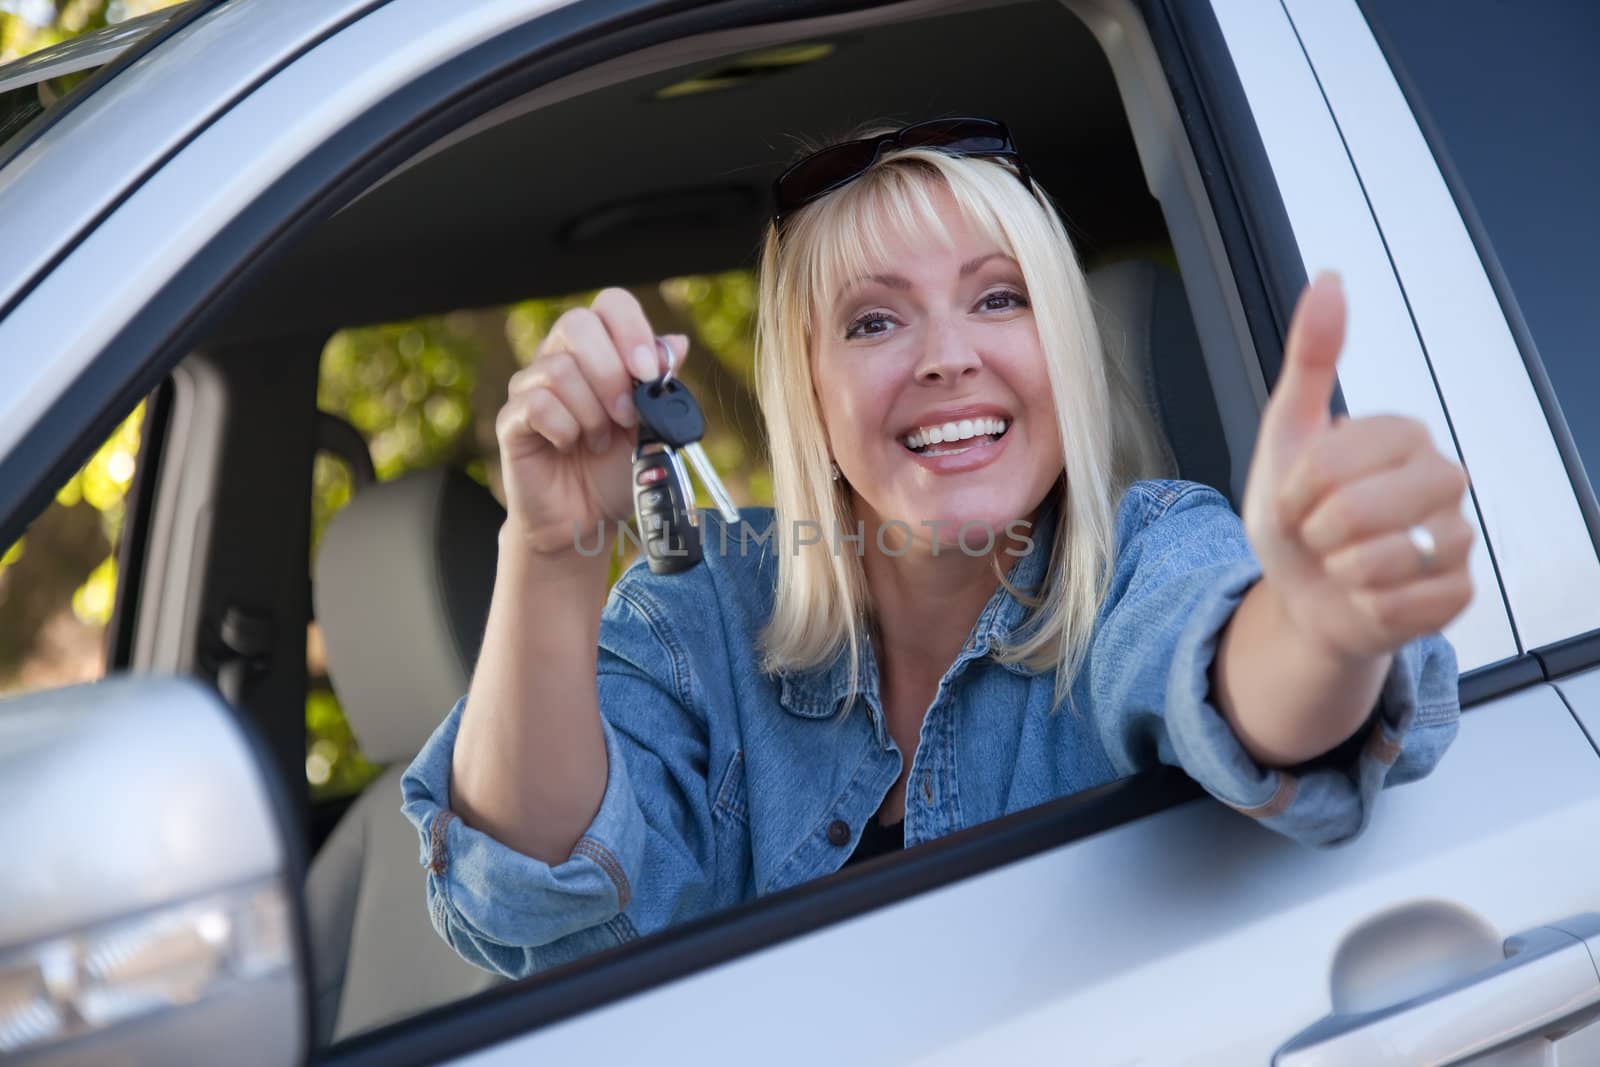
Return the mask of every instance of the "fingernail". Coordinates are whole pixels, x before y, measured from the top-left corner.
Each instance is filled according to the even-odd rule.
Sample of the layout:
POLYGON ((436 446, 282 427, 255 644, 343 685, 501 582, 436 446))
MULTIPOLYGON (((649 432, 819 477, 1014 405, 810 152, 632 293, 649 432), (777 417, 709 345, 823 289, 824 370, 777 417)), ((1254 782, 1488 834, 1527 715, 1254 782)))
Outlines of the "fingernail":
POLYGON ((650 346, 640 345, 631 352, 632 371, 636 378, 647 381, 659 377, 661 373, 659 356, 656 350, 650 346))
POLYGON ((632 398, 627 393, 619 394, 614 401, 611 408, 614 417, 618 423, 630 428, 636 426, 638 418, 636 408, 632 398))

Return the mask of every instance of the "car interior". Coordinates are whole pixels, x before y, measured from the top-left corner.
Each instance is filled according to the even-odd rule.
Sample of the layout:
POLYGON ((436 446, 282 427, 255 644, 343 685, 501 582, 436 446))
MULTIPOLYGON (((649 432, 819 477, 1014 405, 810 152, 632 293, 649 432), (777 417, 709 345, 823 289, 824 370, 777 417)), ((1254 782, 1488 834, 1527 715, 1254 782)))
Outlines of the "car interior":
POLYGON ((359 431, 317 410, 319 363, 330 334, 342 328, 709 272, 751 269, 775 176, 794 155, 795 137, 836 137, 863 122, 964 114, 1002 118, 1065 217, 1088 273, 1104 336, 1168 438, 1180 476, 1212 484, 1238 502, 1259 400, 1254 353, 1198 320, 1173 248, 1172 213, 1200 211, 1194 203, 1159 202, 1103 42, 1083 19, 1054 0, 942 7, 907 3, 836 18, 710 34, 578 73, 491 111, 414 157, 321 222, 258 277, 164 386, 168 400, 145 450, 159 474, 134 508, 140 530, 125 551, 143 562, 118 603, 134 667, 179 666, 209 674, 264 735, 295 789, 304 823, 319 1039, 332 1042, 477 992, 497 981, 459 960, 428 923, 416 835, 400 813, 399 774, 467 686, 492 588, 500 507, 486 487, 453 464, 378 482, 359 431), (316 619, 332 685, 366 756, 386 769, 355 798, 314 807, 305 787, 306 621, 316 619), (309 509, 312 457, 320 451, 350 463, 355 488, 312 552, 309 509))

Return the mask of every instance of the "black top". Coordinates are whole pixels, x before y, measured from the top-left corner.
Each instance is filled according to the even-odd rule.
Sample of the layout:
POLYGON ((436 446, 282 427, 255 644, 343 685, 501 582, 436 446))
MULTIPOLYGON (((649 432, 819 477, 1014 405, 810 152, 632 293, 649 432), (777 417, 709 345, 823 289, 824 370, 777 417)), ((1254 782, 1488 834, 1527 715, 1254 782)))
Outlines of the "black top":
POLYGON ((902 849, 904 845, 904 824, 902 820, 886 826, 874 817, 868 820, 855 850, 845 862, 846 866, 902 849))

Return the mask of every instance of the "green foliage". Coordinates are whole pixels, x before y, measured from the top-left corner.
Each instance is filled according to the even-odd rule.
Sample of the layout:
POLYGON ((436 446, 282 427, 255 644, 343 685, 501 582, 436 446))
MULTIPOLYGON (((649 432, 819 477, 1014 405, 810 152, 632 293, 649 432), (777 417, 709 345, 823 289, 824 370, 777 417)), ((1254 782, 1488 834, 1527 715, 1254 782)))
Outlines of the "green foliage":
POLYGON ((369 763, 361 754, 355 738, 334 694, 327 687, 308 691, 306 707, 307 748, 306 774, 313 801, 348 795, 359 791, 381 772, 381 767, 369 763))
MULTIPOLYGON (((410 471, 469 459, 463 451, 463 434, 472 419, 471 400, 482 353, 468 329, 457 316, 439 316, 410 322, 339 331, 329 340, 322 355, 318 399, 320 409, 348 420, 366 439, 379 480, 388 481, 410 471)), ((313 516, 313 545, 317 544, 328 519, 348 501, 351 490, 349 474, 343 465, 320 457, 314 473, 313 516)))

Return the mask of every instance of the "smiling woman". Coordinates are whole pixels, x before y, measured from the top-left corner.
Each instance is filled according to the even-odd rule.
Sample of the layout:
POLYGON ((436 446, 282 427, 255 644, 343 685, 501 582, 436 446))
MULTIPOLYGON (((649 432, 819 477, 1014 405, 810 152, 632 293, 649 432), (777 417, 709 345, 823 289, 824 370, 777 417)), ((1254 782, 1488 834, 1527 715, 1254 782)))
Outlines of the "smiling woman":
MULTIPOLYGON (((780 183, 762 254, 757 352, 759 395, 772 451, 775 509, 747 509, 737 532, 708 515, 706 564, 669 578, 634 565, 599 606, 607 561, 576 545, 571 531, 610 527, 631 509, 632 383, 663 372, 655 331, 632 295, 614 288, 560 318, 531 365, 513 377, 496 424, 507 504, 488 626, 470 686, 403 777, 405 812, 420 834, 433 924, 464 958, 518 976, 819 876, 900 843, 911 846, 1161 763, 1177 764, 1226 804, 1306 844, 1333 844, 1361 833, 1381 786, 1426 775, 1455 734, 1458 710, 1454 652, 1436 632, 1468 602, 1461 476, 1406 420, 1327 421, 1344 308, 1331 280, 1309 290, 1290 335, 1283 383, 1265 414, 1242 523, 1218 492, 1191 482, 1141 480, 1163 456, 1150 421, 1101 349, 1083 275, 1055 208, 1001 136, 974 148, 958 122, 884 152, 881 133, 820 150, 834 163, 865 144, 866 162, 845 172, 806 161, 786 173, 827 178, 810 192, 780 183), (810 525, 832 536, 780 539, 750 554, 749 529, 810 525), (1028 530, 1020 548, 997 533, 1028 530)), ((687 355, 682 336, 664 339, 676 365, 687 355)))

